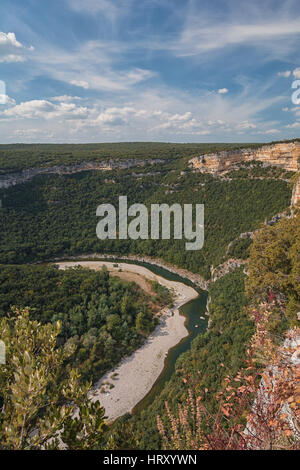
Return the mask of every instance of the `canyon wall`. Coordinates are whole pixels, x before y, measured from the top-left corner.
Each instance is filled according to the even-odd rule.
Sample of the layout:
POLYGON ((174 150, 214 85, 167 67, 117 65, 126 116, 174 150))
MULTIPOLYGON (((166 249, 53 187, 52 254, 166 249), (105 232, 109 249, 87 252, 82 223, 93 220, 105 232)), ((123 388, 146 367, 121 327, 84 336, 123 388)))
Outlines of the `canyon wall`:
POLYGON ((153 165, 157 163, 161 163, 166 162, 166 160, 158 159, 145 160, 129 159, 123 160, 111 160, 95 162, 86 162, 65 166, 44 167, 28 169, 13 173, 9 173, 4 175, 0 175, 0 189, 4 188, 8 188, 17 184, 25 182, 39 175, 46 175, 50 174, 67 175, 85 171, 90 171, 94 170, 101 171, 107 171, 117 169, 126 169, 134 167, 142 167, 146 165, 153 165))
POLYGON ((215 174, 225 173, 233 169, 240 163, 254 161, 259 161, 266 165, 272 165, 277 166, 289 171, 298 171, 298 161, 300 157, 300 142, 293 142, 291 143, 282 143, 263 146, 257 149, 243 149, 224 151, 217 153, 202 155, 195 157, 189 161, 190 166, 203 172, 207 172, 215 174))
POLYGON ((295 184, 293 189, 291 205, 296 205, 296 203, 300 201, 300 174, 295 184))

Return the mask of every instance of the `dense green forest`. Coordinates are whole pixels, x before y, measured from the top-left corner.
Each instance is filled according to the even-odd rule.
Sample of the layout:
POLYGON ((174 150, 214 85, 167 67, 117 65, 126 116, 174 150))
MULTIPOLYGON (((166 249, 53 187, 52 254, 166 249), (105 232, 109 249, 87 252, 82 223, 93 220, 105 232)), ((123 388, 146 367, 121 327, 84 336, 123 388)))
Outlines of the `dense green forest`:
POLYGON ((251 237, 247 236, 243 238, 239 238, 233 241, 229 248, 227 254, 231 257, 237 258, 238 259, 242 259, 246 260, 249 256, 250 247, 252 243, 251 237))
POLYGON ((66 270, 60 270, 55 266, 37 266, 33 265, 13 266, 1 266, 0 267, 0 317, 6 316, 10 311, 11 307, 30 307, 30 317, 43 323, 54 323, 59 320, 63 323, 59 338, 60 344, 75 345, 76 351, 69 365, 79 367, 83 379, 96 380, 120 361, 122 357, 130 353, 140 346, 145 336, 151 332, 157 322, 154 315, 153 306, 163 305, 170 302, 170 297, 166 295, 165 288, 154 284, 152 297, 145 293, 134 283, 129 283, 109 275, 108 270, 95 271, 79 267, 66 270))
POLYGON ((62 176, 56 175, 39 176, 26 183, 0 190, 0 198, 2 202, 0 224, 0 262, 17 264, 50 259, 64 256, 93 253, 139 254, 160 257, 168 262, 201 274, 206 278, 210 278, 210 265, 216 266, 226 259, 226 246, 242 233, 256 229, 262 221, 285 209, 290 203, 291 189, 286 181, 274 179, 215 178, 210 175, 193 172, 187 169, 185 159, 136 170, 115 170, 106 173, 94 171, 62 176), (102 203, 110 203, 118 207, 118 199, 120 195, 128 195, 128 205, 138 202, 149 206, 153 203, 189 203, 205 205, 205 243, 202 251, 185 251, 185 240, 98 240, 96 236, 96 207, 102 203))

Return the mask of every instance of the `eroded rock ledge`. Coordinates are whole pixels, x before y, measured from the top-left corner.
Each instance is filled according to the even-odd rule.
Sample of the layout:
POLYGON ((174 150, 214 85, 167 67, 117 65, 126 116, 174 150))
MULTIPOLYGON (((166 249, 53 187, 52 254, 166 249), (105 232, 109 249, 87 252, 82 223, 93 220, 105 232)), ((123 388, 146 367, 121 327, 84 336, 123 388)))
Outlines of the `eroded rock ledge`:
POLYGON ((294 186, 293 191, 291 205, 296 205, 300 200, 300 175, 299 175, 297 180, 294 186))
POLYGON ((136 167, 142 167, 148 165, 153 165, 166 162, 168 160, 157 159, 139 160, 135 159, 113 160, 94 162, 82 162, 82 163, 65 166, 42 167, 22 170, 21 172, 9 173, 4 175, 0 175, 0 188, 7 188, 27 181, 39 175, 46 175, 50 174, 67 175, 85 171, 107 171, 117 169, 126 169, 136 167))
POLYGON ((300 154, 300 142, 282 143, 263 146, 257 149, 242 149, 226 151, 197 156, 188 161, 190 166, 203 172, 214 173, 225 173, 235 168, 239 163, 254 161, 260 161, 267 165, 272 165, 280 167, 286 170, 295 172, 298 170, 300 154))

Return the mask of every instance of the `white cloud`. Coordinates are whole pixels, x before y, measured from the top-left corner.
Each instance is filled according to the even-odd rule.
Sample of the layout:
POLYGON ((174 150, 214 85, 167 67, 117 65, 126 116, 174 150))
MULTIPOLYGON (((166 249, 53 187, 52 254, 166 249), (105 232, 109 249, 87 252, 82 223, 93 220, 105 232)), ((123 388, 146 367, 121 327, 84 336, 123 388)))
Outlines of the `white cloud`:
POLYGON ((27 129, 17 129, 13 131, 14 135, 19 136, 26 137, 30 137, 28 138, 35 136, 35 137, 38 135, 45 134, 45 131, 43 131, 38 128, 29 128, 27 129))
POLYGON ((286 71, 278 72, 278 76, 286 78, 290 77, 290 76, 292 72, 289 70, 286 71))
POLYGON ((81 87, 85 89, 89 89, 89 83, 85 81, 81 80, 77 81, 79 80, 71 80, 70 83, 71 84, 78 87, 81 87))
POLYGON ((179 113, 170 116, 168 119, 170 120, 168 121, 185 121, 189 120, 192 116, 191 112, 187 112, 183 114, 177 114, 179 113))
POLYGON ((300 107, 295 107, 291 109, 291 110, 296 117, 300 117, 300 107))
POLYGON ((16 103, 14 99, 5 94, 0 94, 0 104, 8 106, 14 106, 16 103))
POLYGON ((153 117, 157 117, 162 118, 163 122, 155 125, 152 129, 153 130, 172 129, 177 131, 182 130, 189 131, 198 127, 201 126, 201 123, 195 119, 190 111, 180 114, 181 113, 172 114, 161 111, 154 111, 152 114, 153 117))
POLYGON ((201 131, 197 131, 196 130, 195 135, 205 136, 206 135, 210 135, 211 133, 211 131, 207 130, 203 130, 201 131))
POLYGON ((16 38, 15 33, 10 32, 8 33, 0 32, 0 63, 4 63, 23 62, 27 60, 25 54, 26 50, 33 50, 33 47, 27 48, 19 42, 16 38))
POLYGON ((211 126, 215 126, 224 125, 225 123, 225 121, 218 119, 216 120, 209 120, 207 121, 207 125, 211 126))
POLYGON ((0 32, 0 45, 1 47, 6 46, 11 46, 17 48, 23 48, 23 46, 16 38, 15 33, 8 33, 0 32))
POLYGON ((222 88, 218 89, 218 91, 219 94, 224 94, 228 93, 229 90, 226 88, 222 88))
POLYGON ((299 67, 295 69, 294 68, 293 75, 294 77, 298 79, 300 78, 300 67, 299 67))
POLYGON ((88 108, 82 107, 78 107, 73 103, 61 103, 58 105, 52 103, 46 100, 30 100, 32 101, 23 102, 6 110, 1 113, 5 118, 28 119, 36 119, 40 118, 45 119, 51 119, 55 118, 62 119, 80 119, 88 117, 88 108))
POLYGON ((152 71, 144 70, 137 68, 128 71, 122 72, 115 71, 111 69, 107 68, 105 72, 101 74, 94 72, 87 73, 86 70, 81 72, 81 76, 82 75, 86 76, 86 81, 81 81, 71 80, 70 83, 77 86, 80 86, 86 89, 103 90, 116 91, 123 91, 139 83, 149 79, 155 75, 152 71))
POLYGON ((14 54, 8 54, 1 57, 0 55, 0 63, 4 63, 21 62, 25 62, 26 60, 27 59, 23 56, 14 54))
POLYGON ((247 121, 244 121, 240 123, 237 126, 238 129, 253 129, 257 128, 257 125, 254 124, 247 121))
POLYGON ((270 129, 268 130, 262 131, 261 133, 269 135, 267 134, 277 134, 281 132, 277 129, 270 129))
POLYGON ((295 122, 292 124, 287 125, 284 127, 288 128, 292 128, 291 129, 300 127, 300 122, 295 122))
POLYGON ((61 96, 56 96, 51 98, 52 101, 63 102, 68 102, 73 101, 82 100, 83 98, 77 96, 63 95, 61 96))
POLYGON ((108 124, 114 126, 125 124, 127 122, 127 118, 130 116, 140 117, 145 114, 145 110, 138 110, 132 107, 122 107, 124 108, 111 107, 100 113, 94 122, 95 125, 99 124, 100 125, 104 125, 108 124))

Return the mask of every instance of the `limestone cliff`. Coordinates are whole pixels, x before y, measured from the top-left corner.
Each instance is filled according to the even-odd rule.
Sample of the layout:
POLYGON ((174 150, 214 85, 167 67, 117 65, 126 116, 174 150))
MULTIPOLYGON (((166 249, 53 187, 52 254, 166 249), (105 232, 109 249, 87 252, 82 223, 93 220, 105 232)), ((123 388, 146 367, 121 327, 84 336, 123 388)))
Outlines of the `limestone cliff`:
MULTIPOLYGON (((237 168, 239 164, 245 162, 258 161, 262 162, 264 166, 276 166, 289 171, 297 172, 300 167, 300 142, 294 142, 273 144, 263 146, 257 149, 241 149, 203 155, 189 159, 189 164, 194 170, 206 173, 210 173, 215 175, 224 174, 237 168)), ((300 199, 300 177, 294 187, 291 205, 295 205, 300 199)))
POLYGON ((190 165, 195 169, 205 172, 220 174, 225 173, 233 169, 239 164, 243 162, 260 161, 266 165, 272 165, 277 166, 289 171, 297 171, 298 169, 300 154, 300 142, 292 142, 290 143, 282 143, 263 146, 257 149, 241 149, 203 155, 194 158, 189 161, 190 165))
POLYGON ((300 201, 300 173, 298 177, 298 178, 295 184, 293 189, 291 205, 296 205, 296 203, 300 201))

